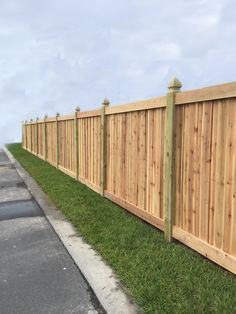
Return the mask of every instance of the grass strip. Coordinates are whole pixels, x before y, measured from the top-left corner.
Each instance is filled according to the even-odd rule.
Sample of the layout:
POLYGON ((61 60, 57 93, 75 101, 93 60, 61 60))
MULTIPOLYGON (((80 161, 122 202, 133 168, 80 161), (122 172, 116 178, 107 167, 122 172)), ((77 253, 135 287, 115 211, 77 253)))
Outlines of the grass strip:
POLYGON ((131 298, 147 313, 236 313, 236 277, 215 264, 209 261, 190 249, 179 243, 167 243, 164 239, 162 233, 121 208, 60 171, 21 148, 21 144, 9 144, 8 149, 44 190, 50 198, 73 224, 83 238, 95 248, 112 267, 120 280, 126 288, 131 298))

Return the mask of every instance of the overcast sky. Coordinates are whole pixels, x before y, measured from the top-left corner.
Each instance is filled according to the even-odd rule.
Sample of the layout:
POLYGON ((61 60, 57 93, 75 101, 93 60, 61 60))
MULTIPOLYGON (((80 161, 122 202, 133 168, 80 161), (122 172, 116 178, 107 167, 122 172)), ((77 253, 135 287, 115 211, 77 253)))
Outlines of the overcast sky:
POLYGON ((46 113, 53 117, 58 110, 61 114, 70 114, 78 104, 83 111, 98 107, 105 96, 109 98, 112 104, 116 104, 158 96, 166 93, 168 80, 175 74, 183 83, 183 90, 218 84, 236 80, 236 0, 161 0, 39 0, 0 0, 0 140, 0 144, 20 140, 21 134, 21 121, 32 118, 41 117, 46 113))

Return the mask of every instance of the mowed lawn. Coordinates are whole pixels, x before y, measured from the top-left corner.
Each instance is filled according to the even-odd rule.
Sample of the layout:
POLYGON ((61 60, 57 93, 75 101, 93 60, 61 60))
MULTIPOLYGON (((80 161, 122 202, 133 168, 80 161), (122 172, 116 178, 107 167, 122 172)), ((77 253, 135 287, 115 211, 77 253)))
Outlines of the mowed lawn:
POLYGON ((163 233, 142 221, 110 201, 105 199, 82 184, 76 181, 45 162, 22 149, 20 144, 9 144, 8 148, 20 163, 41 186, 50 198, 74 225, 81 236, 97 250, 112 267, 123 284, 127 293, 147 313, 236 313, 236 277, 178 242, 168 243, 163 239, 163 233))

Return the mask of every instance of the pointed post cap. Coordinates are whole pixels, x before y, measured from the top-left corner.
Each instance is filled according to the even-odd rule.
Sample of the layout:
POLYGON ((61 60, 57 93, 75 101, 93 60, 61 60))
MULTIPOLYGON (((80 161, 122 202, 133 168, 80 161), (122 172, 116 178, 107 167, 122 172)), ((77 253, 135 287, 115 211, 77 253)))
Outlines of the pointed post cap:
POLYGON ((46 120, 48 118, 47 114, 45 114, 44 119, 46 120))
POLYGON ((80 107, 78 105, 75 109, 76 112, 80 112, 80 107))
POLYGON ((109 106, 110 102, 106 97, 103 101, 102 105, 105 106, 109 106))
POLYGON ((36 121, 40 120, 39 119, 39 117, 36 117, 36 121))
POLYGON ((59 117, 60 115, 60 113, 58 111, 56 114, 56 117, 59 117))
POLYGON ((168 88, 169 92, 179 92, 182 86, 182 83, 175 77, 173 77, 170 81, 168 85, 168 88))
POLYGON ((33 121, 32 117, 30 120, 30 123, 34 122, 33 121))

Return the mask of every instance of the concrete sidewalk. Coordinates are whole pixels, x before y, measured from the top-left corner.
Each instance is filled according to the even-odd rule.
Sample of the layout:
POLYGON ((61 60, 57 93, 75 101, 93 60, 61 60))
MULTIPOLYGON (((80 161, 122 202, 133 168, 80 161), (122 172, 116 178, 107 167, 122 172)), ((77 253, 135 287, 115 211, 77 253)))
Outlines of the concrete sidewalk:
POLYGON ((81 273, 62 244, 41 210, 32 197, 24 183, 18 174, 14 166, 10 161, 4 152, 0 149, 0 261, 0 314, 6 314, 25 313, 29 314, 46 313, 104 313, 102 308, 96 297, 81 273))

